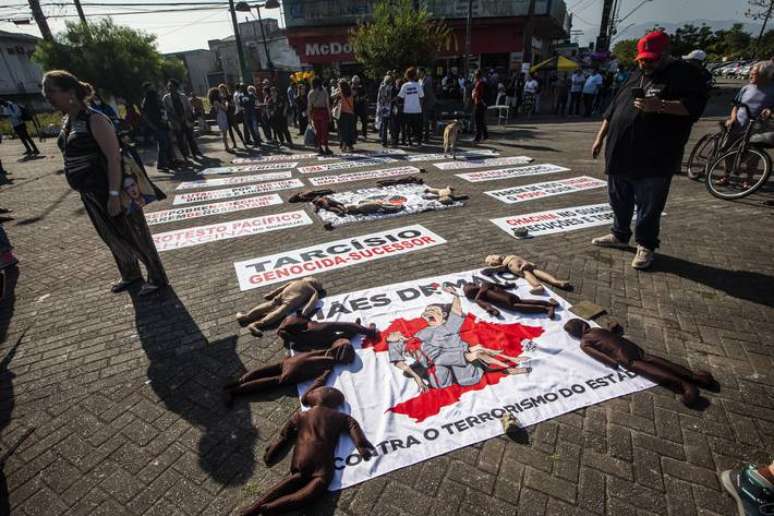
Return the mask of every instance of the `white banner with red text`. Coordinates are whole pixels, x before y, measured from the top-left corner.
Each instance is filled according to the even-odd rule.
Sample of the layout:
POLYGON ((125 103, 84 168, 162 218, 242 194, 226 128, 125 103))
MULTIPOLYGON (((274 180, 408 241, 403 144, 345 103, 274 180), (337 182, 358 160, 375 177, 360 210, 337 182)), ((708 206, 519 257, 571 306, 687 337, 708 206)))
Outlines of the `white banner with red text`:
POLYGON ((511 165, 525 165, 532 162, 534 159, 526 156, 514 156, 512 157, 480 158, 459 160, 434 164, 435 167, 441 170, 452 170, 489 167, 511 165))
MULTIPOLYGON (((328 489, 335 491, 505 433, 500 420, 506 413, 516 418, 523 428, 593 404, 651 387, 653 383, 625 370, 609 368, 583 353, 576 338, 569 336, 562 327, 572 316, 567 302, 548 291, 544 296, 532 296, 526 281, 504 272, 492 281, 515 281, 518 288, 512 292, 526 299, 557 300, 558 306, 554 320, 543 314, 526 314, 503 310, 496 318, 462 295, 462 286, 476 277, 478 270, 414 280, 323 298, 318 320, 374 323, 382 335, 376 339, 355 338, 356 357, 352 364, 336 367, 327 384, 340 390, 346 398, 346 410, 359 422, 367 438, 376 448, 377 456, 365 461, 358 453, 348 435, 341 436, 335 454, 335 475, 328 489)), ((299 396, 305 392, 311 381, 298 386, 299 396)))
POLYGON ((539 164, 527 166, 507 168, 456 174, 455 175, 469 182, 481 182, 532 176, 550 174, 570 171, 571 169, 551 164, 539 164))
POLYGON ((530 237, 564 232, 610 224, 613 220, 613 211, 607 203, 572 207, 504 217, 489 220, 504 231, 512 235, 514 230, 527 230, 530 237))
POLYGON ((234 198, 279 191, 303 187, 304 185, 300 179, 289 179, 262 183, 226 189, 187 193, 176 195, 172 205, 180 205, 206 201, 234 198))
POLYGON ((336 175, 329 175, 312 177, 308 179, 309 183, 313 186, 323 186, 348 182, 352 182, 365 180, 386 178, 400 176, 415 174, 421 172, 418 168, 411 166, 405 166, 403 167, 363 171, 336 175))
POLYGON ((238 173, 255 172, 274 170, 288 170, 294 168, 298 165, 298 162, 284 162, 282 163, 274 163, 258 164, 224 167, 217 167, 205 169, 199 173, 204 176, 213 175, 222 175, 238 173))
POLYGON ((278 194, 265 195, 216 203, 207 204, 145 213, 145 217, 148 225, 153 225, 208 216, 228 213, 269 206, 273 205, 282 204, 282 200, 278 194))
POLYGON ((232 186, 251 183, 254 183, 292 178, 292 171, 282 171, 280 172, 273 172, 262 174, 229 177, 213 179, 205 179, 181 182, 177 187, 176 190, 207 188, 225 186, 232 186))
POLYGON ((521 203, 526 201, 576 192, 607 187, 607 182, 599 179, 586 176, 579 177, 512 187, 504 189, 484 192, 486 194, 502 202, 509 204, 521 203))

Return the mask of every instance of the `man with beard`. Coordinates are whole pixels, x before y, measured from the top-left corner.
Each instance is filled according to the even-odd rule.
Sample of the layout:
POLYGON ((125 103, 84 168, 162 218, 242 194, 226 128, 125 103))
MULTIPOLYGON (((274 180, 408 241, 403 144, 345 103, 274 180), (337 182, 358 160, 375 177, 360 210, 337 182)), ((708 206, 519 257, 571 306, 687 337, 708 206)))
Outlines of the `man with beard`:
POLYGON ((650 32, 638 42, 636 59, 639 68, 622 88, 607 110, 592 149, 593 159, 599 155, 606 137, 605 152, 609 202, 614 214, 614 223, 610 234, 591 240, 595 246, 614 248, 627 248, 632 232, 630 228, 635 206, 637 210, 635 233, 637 252, 632 262, 632 268, 645 269, 653 264, 655 250, 659 244, 660 217, 666 203, 672 177, 680 169, 684 150, 693 124, 700 118, 708 99, 708 90, 702 73, 695 66, 669 56, 669 38, 664 32, 650 32))

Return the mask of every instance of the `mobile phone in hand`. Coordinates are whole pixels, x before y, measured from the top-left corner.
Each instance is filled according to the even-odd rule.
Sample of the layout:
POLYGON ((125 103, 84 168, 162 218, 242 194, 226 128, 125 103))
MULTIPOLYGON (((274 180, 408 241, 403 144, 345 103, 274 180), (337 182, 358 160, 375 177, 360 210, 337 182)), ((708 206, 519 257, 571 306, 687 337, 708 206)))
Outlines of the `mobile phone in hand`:
POLYGON ((643 88, 639 87, 635 88, 631 88, 631 94, 633 99, 641 98, 645 98, 645 92, 643 88))

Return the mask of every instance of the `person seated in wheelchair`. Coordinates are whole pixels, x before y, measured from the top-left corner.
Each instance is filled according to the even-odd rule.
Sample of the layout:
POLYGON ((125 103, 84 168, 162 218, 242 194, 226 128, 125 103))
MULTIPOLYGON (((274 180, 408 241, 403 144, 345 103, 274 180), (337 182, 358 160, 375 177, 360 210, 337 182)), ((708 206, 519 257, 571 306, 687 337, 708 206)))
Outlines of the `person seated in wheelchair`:
MULTIPOLYGON (((728 132, 725 138, 721 151, 725 152, 735 146, 743 136, 749 124, 760 118, 767 121, 770 117, 771 111, 774 106, 774 65, 769 61, 763 61, 752 66, 750 74, 750 83, 741 88, 734 99, 734 104, 729 117, 724 123, 728 132)), ((734 166, 733 159, 728 159, 725 167, 726 173, 715 182, 719 185, 728 184, 730 173, 734 166)), ((747 161, 743 164, 747 170, 748 180, 743 182, 742 187, 748 188, 747 182, 752 180, 752 172, 758 164, 747 161)))

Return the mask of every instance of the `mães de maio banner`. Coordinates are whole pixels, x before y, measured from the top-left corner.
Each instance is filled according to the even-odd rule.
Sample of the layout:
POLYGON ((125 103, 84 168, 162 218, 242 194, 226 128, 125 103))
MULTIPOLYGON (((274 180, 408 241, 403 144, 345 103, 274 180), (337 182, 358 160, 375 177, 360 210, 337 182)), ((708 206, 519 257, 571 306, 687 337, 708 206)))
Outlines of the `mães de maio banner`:
MULTIPOLYGON (((360 423, 367 438, 376 448, 377 456, 364 461, 346 434, 341 437, 335 453, 335 475, 328 489, 337 490, 503 434, 502 417, 509 414, 526 427, 613 398, 650 388, 654 384, 624 369, 611 369, 582 352, 578 340, 568 335, 562 327, 572 317, 568 303, 549 290, 543 296, 530 295, 527 282, 508 273, 499 274, 492 280, 498 283, 516 281, 516 295, 526 299, 556 300, 559 304, 554 320, 543 314, 526 314, 502 310, 499 318, 491 315, 460 293, 464 284, 478 278, 490 280, 476 271, 444 274, 323 298, 317 320, 374 323, 381 335, 375 339, 354 338, 357 356, 351 364, 336 368, 327 383, 343 392, 350 414, 360 423), (487 364, 472 353, 476 350, 499 361, 500 365, 487 364)), ((298 386, 299 395, 304 394, 311 381, 298 386)))

